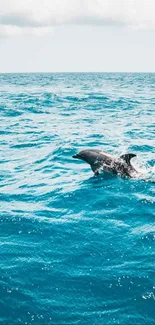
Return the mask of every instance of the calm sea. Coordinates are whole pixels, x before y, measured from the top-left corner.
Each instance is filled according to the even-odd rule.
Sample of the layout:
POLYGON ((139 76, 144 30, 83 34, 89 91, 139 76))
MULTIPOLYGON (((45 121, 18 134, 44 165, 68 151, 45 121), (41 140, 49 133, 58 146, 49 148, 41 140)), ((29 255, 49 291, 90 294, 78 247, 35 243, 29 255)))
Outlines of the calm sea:
POLYGON ((58 324, 104 325, 121 324, 155 324, 155 172, 155 74, 114 74, 92 73, 56 74, 0 74, 0 256, 0 324, 27 325, 58 324), (118 155, 129 152, 137 153, 137 158, 133 158, 133 164, 147 175, 148 181, 127 179, 106 174, 101 177, 94 177, 90 167, 85 163, 72 159, 72 155, 85 148, 101 148, 105 151, 118 155))

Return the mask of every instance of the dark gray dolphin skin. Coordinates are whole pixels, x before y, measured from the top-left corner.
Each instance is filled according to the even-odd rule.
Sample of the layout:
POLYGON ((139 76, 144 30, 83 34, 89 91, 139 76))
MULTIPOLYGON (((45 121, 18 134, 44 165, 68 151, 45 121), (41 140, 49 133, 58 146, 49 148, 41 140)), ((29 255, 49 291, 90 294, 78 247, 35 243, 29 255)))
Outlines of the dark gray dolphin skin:
POLYGON ((73 158, 79 159, 84 161, 88 163, 91 167, 91 168, 95 175, 99 175, 99 171, 101 170, 115 174, 117 174, 131 178, 137 178, 139 174, 131 164, 130 161, 133 157, 136 157, 136 155, 132 153, 125 154, 118 157, 112 155, 101 150, 93 149, 87 149, 89 150, 84 150, 75 155, 73 155, 73 158))

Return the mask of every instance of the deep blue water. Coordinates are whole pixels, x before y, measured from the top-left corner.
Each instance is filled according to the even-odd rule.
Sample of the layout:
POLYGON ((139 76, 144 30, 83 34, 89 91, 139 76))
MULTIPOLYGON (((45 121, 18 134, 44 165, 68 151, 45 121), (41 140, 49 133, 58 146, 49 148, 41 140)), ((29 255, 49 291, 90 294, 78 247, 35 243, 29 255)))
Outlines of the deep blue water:
POLYGON ((155 324, 155 173, 155 74, 94 74, 0 74, 0 243, 0 324, 79 324, 83 325, 118 324, 155 324), (101 177, 94 177, 90 167, 85 163, 72 159, 72 155, 85 148, 99 148, 117 155, 129 152, 137 153, 137 158, 133 158, 134 165, 146 174, 148 181, 127 179, 106 174, 101 177))

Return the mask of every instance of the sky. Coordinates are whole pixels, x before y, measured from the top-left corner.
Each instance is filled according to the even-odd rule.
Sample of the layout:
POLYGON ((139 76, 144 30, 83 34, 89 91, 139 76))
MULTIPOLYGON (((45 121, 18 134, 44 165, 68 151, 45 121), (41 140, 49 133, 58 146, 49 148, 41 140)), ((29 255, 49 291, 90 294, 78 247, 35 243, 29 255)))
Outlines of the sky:
POLYGON ((105 72, 155 72, 155 0, 43 0, 0 0, 0 73, 7 72, 105 72))

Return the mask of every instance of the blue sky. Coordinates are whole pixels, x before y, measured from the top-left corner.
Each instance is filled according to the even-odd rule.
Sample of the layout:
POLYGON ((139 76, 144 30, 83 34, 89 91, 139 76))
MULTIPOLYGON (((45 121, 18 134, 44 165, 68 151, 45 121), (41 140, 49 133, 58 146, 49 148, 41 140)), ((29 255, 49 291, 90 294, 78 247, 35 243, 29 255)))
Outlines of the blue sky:
POLYGON ((50 72, 92 71, 155 72, 155 21, 154 17, 155 9, 155 0, 68 0, 0 0, 0 72, 50 72))

